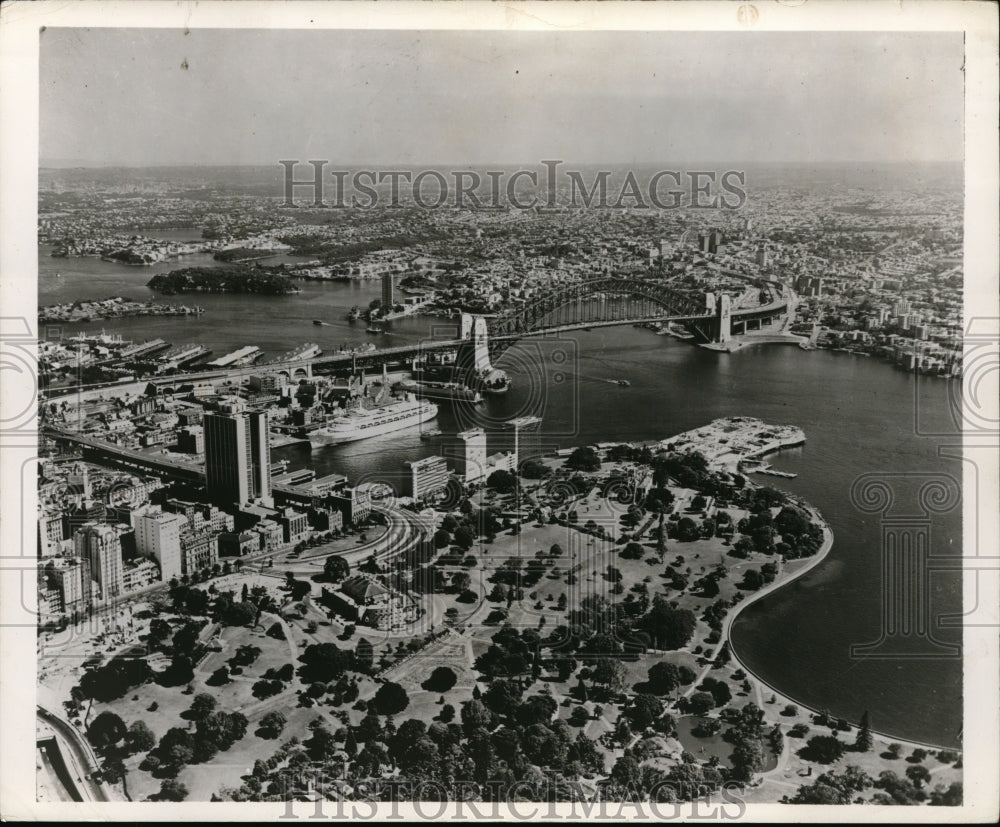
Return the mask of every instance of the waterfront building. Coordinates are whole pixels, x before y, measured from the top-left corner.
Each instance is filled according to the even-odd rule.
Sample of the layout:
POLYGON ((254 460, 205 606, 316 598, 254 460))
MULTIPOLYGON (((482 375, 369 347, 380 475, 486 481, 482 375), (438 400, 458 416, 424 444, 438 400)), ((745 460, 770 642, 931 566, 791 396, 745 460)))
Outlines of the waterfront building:
POLYGON ((384 272, 381 277, 381 294, 382 308, 384 312, 388 312, 392 310, 395 304, 394 281, 394 274, 390 272, 384 272))
POLYGON ((218 413, 205 414, 204 428, 206 483, 210 500, 218 506, 240 505, 256 499, 267 504, 271 503, 270 450, 267 412, 246 413, 236 405, 227 405, 218 413))
POLYGON ((339 509, 343 517, 343 522, 350 525, 356 525, 365 521, 370 515, 372 508, 371 498, 368 490, 355 487, 345 487, 329 495, 329 501, 339 509))
POLYGON ((543 452, 540 443, 540 432, 541 418, 534 416, 522 416, 509 421, 504 425, 513 431, 513 451, 515 467, 519 467, 524 461, 541 456, 543 452))
POLYGON ((404 480, 404 495, 409 496, 416 500, 425 498, 444 489, 448 485, 449 471, 446 460, 439 456, 431 456, 423 459, 404 463, 407 467, 408 473, 404 480))
POLYGON ((165 512, 158 506, 145 506, 132 512, 131 522, 135 531, 137 551, 141 554, 155 558, 159 565, 163 581, 182 576, 183 568, 180 535, 187 527, 187 520, 180 514, 165 512))
POLYGON ((473 483, 485 478, 487 470, 487 441, 486 434, 483 428, 475 427, 456 434, 454 449, 451 457, 454 461, 456 473, 462 477, 466 483, 473 483))

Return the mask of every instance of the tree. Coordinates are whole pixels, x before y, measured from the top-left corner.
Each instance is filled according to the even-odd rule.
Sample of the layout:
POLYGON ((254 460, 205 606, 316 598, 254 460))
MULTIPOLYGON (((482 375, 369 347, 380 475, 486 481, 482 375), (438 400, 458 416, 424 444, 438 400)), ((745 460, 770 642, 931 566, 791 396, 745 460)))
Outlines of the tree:
POLYGON ((687 645, 694 633, 697 623, 697 619, 691 610, 672 607, 658 594, 653 600, 650 611, 642 618, 641 626, 648 633, 659 648, 679 649, 687 645))
POLYGON ((495 715, 479 700, 475 698, 463 704, 461 711, 462 726, 467 735, 478 729, 491 730, 495 724, 495 715))
POLYGON ((459 593, 466 591, 471 585, 471 578, 469 574, 465 572, 457 572, 452 576, 451 583, 452 590, 459 593))
POLYGON ((654 664, 648 671, 648 682, 653 693, 661 695, 669 693, 681 685, 680 670, 676 664, 664 661, 654 664))
POLYGON ((819 735, 809 739, 805 748, 800 751, 801 756, 807 760, 825 764, 832 763, 841 758, 846 749, 845 743, 833 736, 819 735))
POLYGON ((305 683, 312 683, 318 681, 326 683, 336 679, 354 666, 354 652, 349 650, 342 650, 333 643, 310 644, 306 647, 300 659, 303 665, 300 669, 300 676, 305 683))
POLYGON ((947 806, 954 807, 961 806, 963 802, 963 786, 962 782, 954 782, 945 789, 943 785, 939 785, 930 795, 929 803, 933 806, 947 806))
POLYGON ((907 767, 905 771, 906 776, 918 789, 922 788, 925 783, 931 780, 931 773, 925 766, 917 764, 907 767))
POLYGON ((715 706, 715 701, 713 696, 709 692, 699 691, 692 694, 688 699, 688 708, 691 713, 697 715, 705 714, 715 706))
POLYGON ((149 634, 147 640, 148 644, 152 647, 160 645, 170 636, 171 630, 170 624, 164 620, 159 618, 151 620, 149 634))
POLYGON ((637 560, 642 558, 644 554, 644 548, 640 543, 632 541, 626 544, 619 556, 624 559, 637 560))
POLYGON ((332 582, 337 582, 348 577, 350 573, 350 567, 347 561, 342 557, 336 556, 332 556, 327 558, 324 564, 324 578, 332 582))
POLYGON ((286 716, 279 711, 272 711, 263 716, 260 722, 260 732, 263 737, 270 738, 277 738, 281 733, 287 721, 286 716))
POLYGON ((596 449, 589 447, 577 447, 566 460, 566 467, 572 470, 590 472, 594 472, 599 470, 601 466, 601 461, 596 449))
POLYGON ((871 750, 873 745, 873 741, 870 729, 870 720, 869 713, 866 709, 862 716, 859 729, 854 747, 855 751, 866 752, 871 750))
POLYGON ((185 800, 189 793, 187 787, 181 782, 171 778, 163 779, 160 790, 157 796, 160 800, 178 802, 185 800))
POLYGON ((595 667, 592 674, 593 682, 602 684, 606 686, 612 691, 616 692, 621 690, 624 686, 626 674, 624 668, 618 659, 612 658, 602 658, 595 667))
POLYGON ((635 696, 632 703, 625 711, 630 721, 634 731, 640 732, 651 726, 654 722, 664 711, 663 703, 657 698, 648 694, 640 694, 635 696))
POLYGON ((641 783, 641 773, 639 764, 635 757, 627 753, 618 759, 613 768, 611 774, 611 779, 618 784, 626 788, 630 787, 635 788, 639 787, 641 783))
POLYGON ((798 804, 851 804, 858 794, 872 786, 872 779, 865 773, 853 766, 848 766, 844 773, 839 774, 832 772, 821 774, 813 784, 801 787, 793 798, 787 799, 787 803, 798 804))
POLYGON ((434 535, 434 544, 436 549, 442 549, 447 547, 451 544, 452 538, 450 533, 442 527, 437 530, 434 535))
POLYGON ((454 686, 457 680, 456 674, 450 667, 440 666, 434 669, 429 677, 422 683, 422 688, 428 691, 439 693, 447 692, 454 686))
POLYGON ((88 738, 95 748, 100 751, 106 750, 121 741, 127 734, 128 730, 123 720, 116 714, 108 710, 99 714, 90 725, 87 732, 88 738))
POLYGON ((409 705, 409 698, 404 688, 397 683, 387 681, 380 686, 373 699, 377 713, 384 715, 394 715, 403 711, 409 705))
POLYGON ((454 531, 454 541, 460 548, 466 551, 470 549, 473 545, 474 537, 472 530, 465 525, 461 525, 454 531))
POLYGON ((144 721, 139 720, 132 723, 129 727, 126 738, 126 742, 131 753, 147 752, 155 746, 156 742, 155 736, 144 721))
POLYGON ((187 730, 179 727, 173 727, 166 732, 160 741, 157 750, 164 763, 176 769, 190 762, 194 754, 192 736, 187 730))
POLYGON ((516 475, 504 470, 497 470, 490 474, 487 480, 487 486, 502 494, 507 494, 512 493, 517 489, 518 479, 516 475))
POLYGON ((189 710, 190 717, 195 720, 202 720, 216 709, 217 703, 215 697, 206 693, 202 693, 195 696, 189 710))

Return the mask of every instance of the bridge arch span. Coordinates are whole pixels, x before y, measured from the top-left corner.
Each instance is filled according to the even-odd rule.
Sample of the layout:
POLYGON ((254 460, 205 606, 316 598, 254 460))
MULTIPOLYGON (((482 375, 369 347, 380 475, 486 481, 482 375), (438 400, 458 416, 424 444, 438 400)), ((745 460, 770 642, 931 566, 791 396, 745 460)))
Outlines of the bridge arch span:
POLYGON ((690 319, 704 317, 711 313, 702 294, 684 293, 655 280, 635 278, 603 277, 565 285, 538 295, 528 303, 492 320, 489 326, 490 348, 492 353, 501 353, 513 344, 516 339, 560 327, 615 323, 621 324, 670 319, 690 319))

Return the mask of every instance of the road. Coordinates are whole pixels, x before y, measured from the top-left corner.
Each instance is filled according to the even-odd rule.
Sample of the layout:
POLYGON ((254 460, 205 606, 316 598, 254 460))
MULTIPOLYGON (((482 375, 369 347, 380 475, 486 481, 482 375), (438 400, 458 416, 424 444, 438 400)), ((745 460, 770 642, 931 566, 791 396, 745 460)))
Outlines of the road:
POLYGON ((104 786, 93 781, 91 776, 99 767, 99 762, 92 749, 81 733, 66 720, 51 710, 39 705, 37 709, 38 715, 55 733, 68 768, 77 775, 78 789, 88 800, 99 802, 111 801, 104 786))

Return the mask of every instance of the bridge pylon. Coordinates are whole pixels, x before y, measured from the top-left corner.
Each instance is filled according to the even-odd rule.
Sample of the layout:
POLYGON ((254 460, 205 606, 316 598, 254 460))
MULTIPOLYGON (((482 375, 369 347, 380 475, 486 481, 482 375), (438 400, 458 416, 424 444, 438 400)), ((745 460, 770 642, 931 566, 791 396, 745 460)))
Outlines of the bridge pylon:
POLYGON ((463 341, 459 348, 459 363, 465 368, 480 374, 489 373, 493 368, 490 358, 487 320, 481 316, 463 313, 461 319, 461 337, 463 341))
POLYGON ((716 343, 725 344, 729 342, 732 334, 731 301, 729 294, 723 293, 717 297, 715 311, 715 320, 713 334, 713 339, 716 343))

